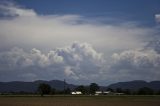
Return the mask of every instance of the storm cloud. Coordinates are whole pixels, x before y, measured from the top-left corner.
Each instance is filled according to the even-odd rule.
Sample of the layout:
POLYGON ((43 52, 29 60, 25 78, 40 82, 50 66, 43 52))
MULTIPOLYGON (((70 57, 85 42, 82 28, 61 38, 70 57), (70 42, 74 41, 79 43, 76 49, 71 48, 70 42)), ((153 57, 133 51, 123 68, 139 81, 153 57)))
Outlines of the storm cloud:
MULTIPOLYGON (((65 78, 68 82, 75 83, 84 84, 92 82, 97 82, 104 85, 107 83, 119 81, 135 80, 135 79, 151 81, 152 80, 160 80, 160 48, 159 37, 155 39, 155 35, 159 36, 158 28, 152 27, 146 27, 142 26, 137 22, 126 20, 120 21, 115 24, 107 23, 103 23, 104 20, 108 22, 107 18, 99 19, 95 18, 91 18, 84 16, 76 14, 46 14, 48 15, 39 14, 33 9, 29 9, 10 2, 0 3, 0 74, 0 81, 5 81, 20 80, 27 81, 43 79, 46 80, 60 79, 61 80, 65 78)), ((155 17, 157 22, 159 22, 159 16, 158 13, 155 17)), ((115 20, 121 20, 120 18, 115 20)))

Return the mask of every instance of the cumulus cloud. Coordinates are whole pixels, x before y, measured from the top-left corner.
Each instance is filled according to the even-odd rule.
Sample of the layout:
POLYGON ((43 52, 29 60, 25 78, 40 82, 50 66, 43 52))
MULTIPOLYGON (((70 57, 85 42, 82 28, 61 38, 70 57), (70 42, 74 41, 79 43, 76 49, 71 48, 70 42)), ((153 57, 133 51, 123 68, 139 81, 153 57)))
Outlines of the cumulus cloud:
POLYGON ((95 81, 104 84, 119 81, 133 80, 138 79, 150 81, 153 80, 159 80, 160 73, 159 68, 160 70, 160 54, 153 48, 147 48, 131 50, 126 50, 120 53, 114 53, 110 62, 105 62, 107 61, 102 54, 97 52, 89 43, 83 43, 75 42, 70 45, 62 48, 56 48, 46 53, 42 53, 39 49, 34 48, 28 52, 20 48, 15 47, 9 51, 1 52, 0 55, 0 67, 1 65, 0 74, 0 80, 22 80, 22 79, 27 81, 39 79, 51 80, 52 79, 61 79, 65 78, 69 81, 78 83, 82 83, 86 84, 95 81))
POLYGON ((13 17, 18 16, 23 16, 21 17, 25 16, 29 17, 32 16, 36 16, 36 12, 35 14, 34 10, 30 9, 26 9, 21 7, 17 5, 12 2, 2 2, 1 6, 0 4, 0 9, 1 13, 0 14, 4 16, 9 16, 13 17))
POLYGON ((160 70, 160 54, 159 54, 153 49, 147 49, 143 50, 142 49, 138 50, 130 50, 124 51, 120 53, 115 53, 112 55, 113 61, 112 66, 111 64, 110 70, 111 70, 115 72, 116 69, 117 79, 126 80, 133 80, 138 79, 151 81, 152 80, 159 80, 160 73, 159 68, 160 70))
POLYGON ((156 22, 159 23, 160 23, 160 14, 156 14, 155 17, 156 22))
POLYGON ((145 47, 147 49, 154 49, 159 55, 160 53, 160 40, 159 36, 157 37, 148 43, 145 47))
MULTIPOLYGON (((74 42, 72 45, 64 47, 65 48, 57 48, 54 50, 52 50, 45 54, 43 53, 39 50, 34 48, 28 52, 27 52, 22 49, 16 47, 9 51, 3 52, 0 53, 0 66, 4 68, 0 69, 1 72, 5 71, 8 72, 8 77, 17 70, 22 71, 13 78, 19 77, 34 76, 35 79, 37 74, 37 73, 41 73, 41 77, 37 75, 37 78, 42 79, 44 78, 42 74, 56 74, 52 76, 47 79, 54 79, 54 77, 59 76, 63 76, 59 79, 63 78, 68 77, 68 79, 77 80, 77 79, 81 80, 82 76, 87 78, 84 80, 89 80, 90 76, 99 73, 99 70, 102 66, 104 62, 102 54, 101 54, 94 50, 90 44, 74 42), (26 70, 33 70, 28 72, 26 70), (12 71, 9 70, 12 69, 12 71)), ((13 80, 10 76, 10 80, 13 80)), ((3 75, 4 74, 0 75, 3 76, 3 75)))
POLYGON ((138 68, 146 69, 151 68, 159 68, 159 57, 160 55, 156 53, 157 52, 151 50, 149 51, 142 51, 138 50, 140 51, 137 50, 133 51, 135 50, 131 50, 129 51, 125 51, 119 54, 113 54, 113 59, 114 59, 116 64, 118 63, 120 64, 131 65, 131 67, 138 68))

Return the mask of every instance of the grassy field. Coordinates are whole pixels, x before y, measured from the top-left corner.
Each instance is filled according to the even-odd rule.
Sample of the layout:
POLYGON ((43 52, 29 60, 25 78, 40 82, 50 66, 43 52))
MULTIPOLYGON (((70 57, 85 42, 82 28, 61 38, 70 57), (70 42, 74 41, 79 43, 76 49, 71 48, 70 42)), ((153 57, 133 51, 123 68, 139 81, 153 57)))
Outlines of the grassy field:
POLYGON ((160 96, 49 96, 45 97, 29 96, 1 96, 0 99, 0 106, 160 106, 160 96))

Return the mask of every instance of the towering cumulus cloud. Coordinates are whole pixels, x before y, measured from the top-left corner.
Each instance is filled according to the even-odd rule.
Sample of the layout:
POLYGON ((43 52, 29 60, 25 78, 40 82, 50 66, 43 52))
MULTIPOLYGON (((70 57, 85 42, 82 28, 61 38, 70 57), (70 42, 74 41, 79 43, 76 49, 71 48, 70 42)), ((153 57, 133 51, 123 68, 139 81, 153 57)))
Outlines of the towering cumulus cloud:
MULTIPOLYGON (((90 44, 74 42, 72 45, 64 47, 65 48, 58 48, 49 52, 45 54, 40 51, 40 50, 33 48, 30 52, 26 52, 22 49, 16 47, 9 51, 3 52, 0 53, 0 66, 4 68, 1 68, 0 71, 1 81, 5 76, 1 73, 4 71, 8 76, 13 75, 15 75, 14 78, 16 79, 18 78, 29 77, 28 75, 35 80, 34 78, 41 79, 46 78, 46 76, 49 76, 49 79, 60 78, 65 78, 67 75, 68 79, 73 79, 75 80, 78 79, 83 79, 87 80, 91 77, 101 72, 99 72, 99 71, 102 66, 104 61, 102 55, 103 54, 98 53, 94 50, 90 44), (18 73, 16 75, 13 73, 18 73)), ((10 79, 13 80, 15 79, 10 79)))

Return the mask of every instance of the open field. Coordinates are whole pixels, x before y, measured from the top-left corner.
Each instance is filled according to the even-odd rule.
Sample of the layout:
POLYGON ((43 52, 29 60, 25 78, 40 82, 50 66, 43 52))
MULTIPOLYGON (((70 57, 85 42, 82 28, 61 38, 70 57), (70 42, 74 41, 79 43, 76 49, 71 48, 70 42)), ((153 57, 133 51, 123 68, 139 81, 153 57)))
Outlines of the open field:
POLYGON ((45 97, 31 96, 0 96, 0 106, 160 106, 160 96, 49 96, 45 97))

